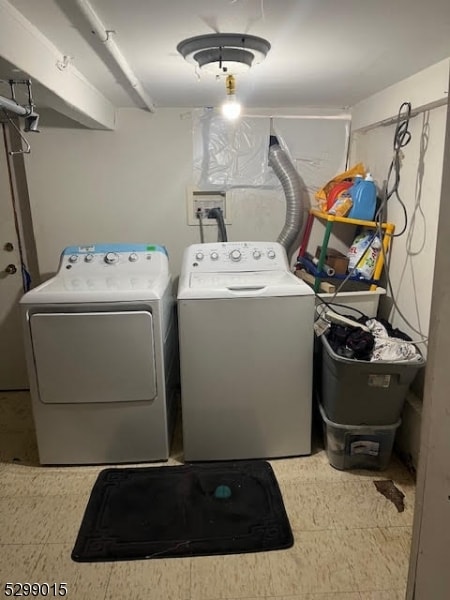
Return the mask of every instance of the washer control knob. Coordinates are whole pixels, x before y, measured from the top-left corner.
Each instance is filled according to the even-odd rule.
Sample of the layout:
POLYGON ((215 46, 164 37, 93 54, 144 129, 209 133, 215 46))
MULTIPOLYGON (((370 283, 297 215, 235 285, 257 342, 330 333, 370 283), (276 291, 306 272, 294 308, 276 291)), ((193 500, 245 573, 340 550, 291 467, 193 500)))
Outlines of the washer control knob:
POLYGON ((257 250, 256 249, 253 253, 253 258, 257 260, 261 258, 261 252, 257 250))
POLYGON ((105 256, 105 258, 104 259, 107 264, 114 264, 118 262, 119 260, 119 256, 117 253, 113 252, 108 252, 105 256))
POLYGON ((213 251, 214 252, 211 252, 210 256, 211 260, 215 260, 214 261, 219 259, 219 254, 217 252, 213 251))
POLYGON ((71 255, 69 258, 69 262, 74 263, 76 263, 78 260, 78 255, 71 255))
POLYGON ((203 260, 204 256, 203 252, 200 252, 200 251, 196 253, 195 258, 198 260, 203 260))
POLYGON ((231 250, 230 256, 231 260, 235 261, 236 262, 240 260, 241 258, 241 254, 240 250, 236 249, 232 251, 231 250))
POLYGON ((87 254, 85 257, 85 262, 92 262, 94 258, 94 255, 92 254, 87 254))
POLYGON ((138 254, 134 252, 129 255, 129 261, 132 262, 136 262, 138 259, 138 254))
POLYGON ((276 256, 276 255, 275 251, 271 250, 270 249, 267 253, 267 257, 270 259, 274 259, 276 256))

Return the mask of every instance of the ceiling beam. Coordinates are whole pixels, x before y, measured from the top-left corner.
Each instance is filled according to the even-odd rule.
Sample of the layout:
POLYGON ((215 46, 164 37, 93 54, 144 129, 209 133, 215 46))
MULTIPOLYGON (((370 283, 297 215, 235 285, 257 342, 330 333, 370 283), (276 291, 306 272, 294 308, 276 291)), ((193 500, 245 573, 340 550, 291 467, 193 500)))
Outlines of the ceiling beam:
MULTIPOLYGON (((117 72, 118 80, 124 82, 125 88, 130 95, 135 98, 137 102, 151 112, 155 112, 155 105, 132 69, 117 43, 114 40, 114 32, 108 31, 88 0, 75 0, 76 5, 86 20, 89 26, 89 31, 97 38, 96 51, 103 46, 107 56, 106 65, 112 70, 113 74, 117 72)), ((100 52, 98 56, 103 56, 100 52)))
POLYGON ((50 107, 89 128, 111 130, 115 129, 115 108, 70 62, 47 37, 6 0, 0 0, 0 56, 40 85, 44 87, 46 102, 50 107))

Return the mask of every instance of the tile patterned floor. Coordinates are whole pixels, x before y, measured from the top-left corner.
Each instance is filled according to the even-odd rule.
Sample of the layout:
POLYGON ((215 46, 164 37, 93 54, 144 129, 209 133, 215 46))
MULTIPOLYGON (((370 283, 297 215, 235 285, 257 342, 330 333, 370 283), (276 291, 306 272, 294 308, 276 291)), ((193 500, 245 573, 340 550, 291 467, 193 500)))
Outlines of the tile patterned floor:
MULTIPOLYGON (((26 392, 0 393, 0 582, 67 582, 69 599, 78 600, 262 600, 403 600, 405 592, 414 503, 414 481, 395 456, 386 472, 354 471, 337 471, 331 467, 320 444, 309 457, 272 461, 283 495, 295 538, 295 545, 289 550, 268 553, 164 560, 85 564, 72 562, 70 554, 93 483, 102 467, 39 467, 29 396, 26 392), (399 514, 394 505, 375 489, 373 479, 391 478, 405 495, 405 511, 399 514)), ((179 464, 182 454, 178 435, 169 464, 179 464)))

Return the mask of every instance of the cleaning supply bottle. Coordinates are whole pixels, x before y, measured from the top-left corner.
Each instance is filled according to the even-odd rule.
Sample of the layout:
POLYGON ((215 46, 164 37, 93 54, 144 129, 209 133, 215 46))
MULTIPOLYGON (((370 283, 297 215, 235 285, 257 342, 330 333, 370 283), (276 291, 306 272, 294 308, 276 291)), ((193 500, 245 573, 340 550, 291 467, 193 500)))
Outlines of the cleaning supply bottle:
POLYGON ((330 210, 340 194, 344 191, 352 187, 353 183, 351 182, 353 181, 345 180, 335 184, 330 190, 327 195, 327 201, 326 210, 328 211, 330 210))
POLYGON ((369 172, 364 179, 360 178, 356 178, 353 186, 349 190, 352 199, 353 205, 347 217, 351 218, 370 221, 374 218, 376 207, 377 190, 373 178, 369 172))
POLYGON ((372 278, 381 248, 381 241, 378 235, 372 231, 364 230, 356 236, 352 244, 349 249, 347 254, 349 261, 348 267, 350 271, 362 278, 370 280, 372 278))

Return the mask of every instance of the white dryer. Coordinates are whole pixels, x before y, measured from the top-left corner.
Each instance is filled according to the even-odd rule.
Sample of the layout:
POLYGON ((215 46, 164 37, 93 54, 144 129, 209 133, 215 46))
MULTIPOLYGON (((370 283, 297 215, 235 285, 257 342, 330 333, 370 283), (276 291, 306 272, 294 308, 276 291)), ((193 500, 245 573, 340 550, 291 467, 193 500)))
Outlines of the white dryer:
POLYGON ((93 464, 167 460, 169 456, 170 434, 174 417, 178 362, 175 301, 166 250, 162 246, 137 244, 118 244, 68 247, 62 253, 58 272, 53 278, 25 294, 21 300, 32 406, 36 429, 41 464, 93 464))
POLYGON ((283 457, 309 454, 311 449, 312 378, 314 295, 310 287, 290 272, 285 249, 277 243, 251 242, 227 242, 192 245, 185 250, 178 291, 178 311, 184 453, 186 461, 226 460, 283 457))

